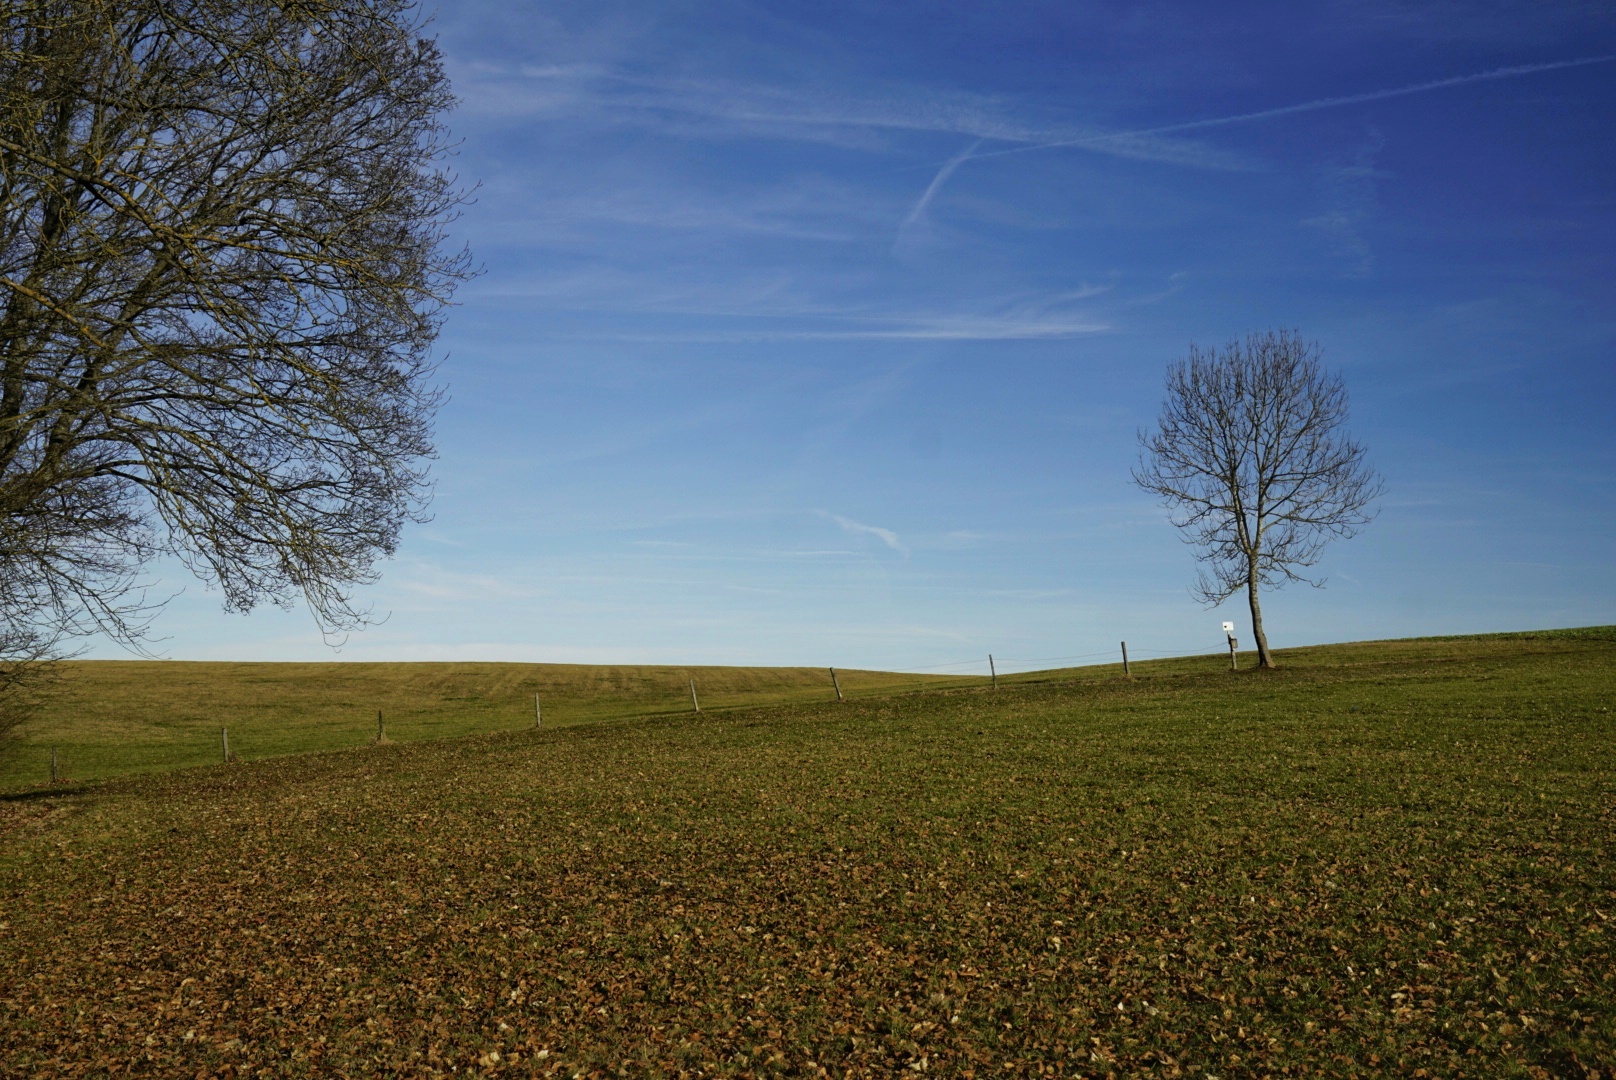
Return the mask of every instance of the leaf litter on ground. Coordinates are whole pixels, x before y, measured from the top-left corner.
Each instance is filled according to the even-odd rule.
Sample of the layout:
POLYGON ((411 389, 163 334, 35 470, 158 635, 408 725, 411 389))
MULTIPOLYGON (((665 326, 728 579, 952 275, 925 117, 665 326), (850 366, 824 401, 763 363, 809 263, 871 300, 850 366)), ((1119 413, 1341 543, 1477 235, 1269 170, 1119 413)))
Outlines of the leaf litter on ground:
POLYGON ((0 1074, 20 1076, 889 1076, 905 1073, 957 1076, 1616 1076, 1616 969, 1609 940, 1616 903, 1611 697, 1616 640, 1596 638, 1520 650, 1471 647, 1450 663, 1391 655, 1368 665, 1301 664, 1266 675, 1063 681, 495 735, 286 758, 20 794, 0 806, 0 1074))

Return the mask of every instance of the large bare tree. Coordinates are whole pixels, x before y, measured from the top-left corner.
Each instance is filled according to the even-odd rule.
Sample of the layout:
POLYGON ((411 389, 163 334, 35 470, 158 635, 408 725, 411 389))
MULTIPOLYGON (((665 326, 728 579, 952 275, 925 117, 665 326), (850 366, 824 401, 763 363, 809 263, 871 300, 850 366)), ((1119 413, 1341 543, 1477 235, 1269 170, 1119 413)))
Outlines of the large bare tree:
POLYGON ((148 623, 141 572, 156 555, 172 554, 221 591, 227 610, 305 601, 324 628, 342 631, 365 621, 350 599, 425 506, 434 412, 440 400, 429 355, 451 290, 469 272, 466 253, 446 248, 446 229, 463 197, 444 165, 450 93, 438 52, 406 0, 9 0, 0 10, 0 619, 0 663, 8 672, 90 632, 138 643, 148 623))
POLYGON ((1132 476, 1140 487, 1160 497, 1202 563, 1195 592, 1204 603, 1218 604, 1244 589, 1247 595, 1261 667, 1274 667, 1262 621, 1259 590, 1295 581, 1323 585, 1299 572, 1316 564, 1330 539, 1351 536, 1374 516, 1369 506, 1384 488, 1380 476, 1367 464, 1365 448, 1344 431, 1349 398, 1342 377, 1323 368, 1317 344, 1306 343, 1293 331, 1252 334, 1219 350, 1191 347, 1188 358, 1168 368, 1165 399, 1155 432, 1140 436, 1141 459, 1132 476))

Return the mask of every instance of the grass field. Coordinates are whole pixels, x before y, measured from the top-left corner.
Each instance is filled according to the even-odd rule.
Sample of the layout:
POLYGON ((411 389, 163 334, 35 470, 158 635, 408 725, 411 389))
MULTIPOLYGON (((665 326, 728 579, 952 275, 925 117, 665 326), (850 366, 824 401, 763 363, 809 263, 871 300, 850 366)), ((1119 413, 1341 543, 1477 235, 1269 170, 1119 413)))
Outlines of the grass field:
POLYGON ((1146 667, 1130 682, 1102 672, 1052 673, 968 688, 615 721, 279 758, 16 793, 0 802, 0 1075, 1070 1076, 1616 1076, 1616 771, 1616 629, 1298 649, 1277 673, 1230 676, 1194 659, 1146 667))
MULTIPOLYGON (((51 747, 57 748, 60 775, 83 780, 212 764, 222 758, 221 728, 228 728, 232 753, 245 760, 362 745, 374 736, 380 710, 387 738, 397 743, 533 727, 535 693, 540 695, 547 727, 690 711, 690 681, 694 678, 703 711, 822 700, 835 695, 827 668, 678 667, 487 663, 249 663, 158 661, 83 661, 63 663, 59 684, 42 714, 21 730, 14 746, 0 745, 0 791, 48 781, 51 747)), ((944 678, 861 671, 837 672, 843 694, 852 697, 926 687, 964 686, 984 681, 973 677, 944 678)))

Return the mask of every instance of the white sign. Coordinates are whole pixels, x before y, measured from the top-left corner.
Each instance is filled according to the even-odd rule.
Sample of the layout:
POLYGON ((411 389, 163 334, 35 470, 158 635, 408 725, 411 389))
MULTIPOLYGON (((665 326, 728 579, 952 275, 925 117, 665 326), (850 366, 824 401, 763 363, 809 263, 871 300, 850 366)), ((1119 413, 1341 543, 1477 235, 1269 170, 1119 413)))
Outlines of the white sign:
POLYGON ((1222 625, 1224 632, 1228 635, 1232 635, 1234 628, 1234 623, 1230 621, 1225 621, 1222 625))

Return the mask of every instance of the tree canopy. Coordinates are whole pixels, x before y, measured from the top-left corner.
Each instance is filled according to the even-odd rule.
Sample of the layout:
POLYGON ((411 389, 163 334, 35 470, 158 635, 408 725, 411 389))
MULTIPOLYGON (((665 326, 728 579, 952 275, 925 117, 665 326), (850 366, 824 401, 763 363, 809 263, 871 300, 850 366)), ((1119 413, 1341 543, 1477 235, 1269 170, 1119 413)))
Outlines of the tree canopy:
POLYGON ((468 254, 446 247, 446 231, 463 196, 444 164, 451 96, 438 51, 408 4, 397 0, 17 0, 0 13, 0 605, 7 658, 40 653, 40 646, 100 630, 136 642, 146 626, 142 573, 154 557, 169 553, 222 592, 227 610, 305 601, 324 628, 346 630, 365 620, 350 598, 426 505, 434 412, 440 401, 430 352, 453 287, 469 273, 468 254))

